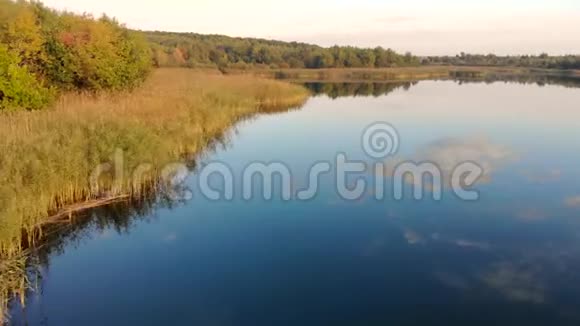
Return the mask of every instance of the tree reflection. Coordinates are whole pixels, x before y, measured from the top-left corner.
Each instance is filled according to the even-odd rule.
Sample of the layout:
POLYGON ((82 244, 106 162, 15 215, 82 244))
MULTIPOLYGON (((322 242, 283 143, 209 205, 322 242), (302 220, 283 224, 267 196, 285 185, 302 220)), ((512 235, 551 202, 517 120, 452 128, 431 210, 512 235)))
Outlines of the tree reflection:
POLYGON ((391 82, 355 83, 351 82, 337 83, 327 83, 315 82, 305 83, 304 86, 310 90, 315 95, 325 95, 333 99, 341 97, 371 96, 376 97, 387 95, 399 89, 408 90, 419 82, 414 81, 412 82, 391 82))
MULTIPOLYGON (((419 81, 395 82, 384 81, 386 82, 310 82, 302 84, 316 96, 325 95, 332 99, 336 99, 342 97, 366 97, 370 96, 377 97, 388 95, 398 90, 402 90, 407 91, 421 82, 419 81)), ((436 80, 449 80, 454 81, 460 85, 476 83, 484 83, 489 84, 502 82, 507 83, 527 84, 540 86, 551 85, 556 85, 571 88, 576 88, 580 87, 580 78, 573 75, 526 74, 495 74, 491 73, 483 74, 479 72, 461 71, 450 72, 449 78, 441 78, 436 80)))

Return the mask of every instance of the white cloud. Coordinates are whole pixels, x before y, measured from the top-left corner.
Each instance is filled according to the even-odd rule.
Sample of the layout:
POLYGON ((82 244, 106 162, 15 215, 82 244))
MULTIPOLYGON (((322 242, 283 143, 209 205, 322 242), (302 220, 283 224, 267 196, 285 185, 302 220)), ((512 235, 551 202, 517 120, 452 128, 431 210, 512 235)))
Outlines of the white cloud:
MULTIPOLYGON (((460 164, 466 162, 474 162, 483 169, 483 175, 478 179, 477 183, 488 183, 494 173, 507 163, 517 158, 516 154, 507 147, 491 142, 488 138, 476 135, 459 138, 446 138, 430 143, 417 151, 411 158, 396 157, 387 161, 385 172, 385 176, 393 176, 396 169, 399 164, 404 161, 423 162, 431 162, 437 166, 442 174, 442 186, 446 187, 450 187, 451 183, 451 177, 456 167, 460 164)), ((406 182, 413 183, 412 176, 407 174, 406 182)))
POLYGON ((516 218, 520 219, 521 220, 532 222, 545 220, 545 219, 549 218, 549 214, 544 211, 540 209, 536 208, 526 208, 521 210, 516 213, 516 218))
POLYGON ((565 202, 568 207, 576 208, 580 208, 580 196, 576 196, 574 197, 570 197, 565 200, 565 202))
POLYGON ((522 267, 510 262, 503 262, 497 264, 493 267, 492 271, 483 276, 483 282, 490 287, 498 291, 510 300, 520 302, 527 302, 539 304, 545 302, 545 290, 543 285, 534 273, 522 267))
POLYGON ((411 229, 405 229, 403 234, 406 240, 409 245, 413 245, 424 244, 425 242, 425 238, 424 240, 423 236, 411 229))
POLYGON ((543 184, 549 182, 557 181, 561 179, 562 175, 562 171, 558 169, 554 169, 546 171, 535 171, 528 169, 520 172, 520 174, 528 180, 528 182, 533 183, 543 184))
POLYGON ((168 233, 170 234, 166 234, 163 239, 164 242, 173 242, 177 240, 177 234, 173 233, 168 233))

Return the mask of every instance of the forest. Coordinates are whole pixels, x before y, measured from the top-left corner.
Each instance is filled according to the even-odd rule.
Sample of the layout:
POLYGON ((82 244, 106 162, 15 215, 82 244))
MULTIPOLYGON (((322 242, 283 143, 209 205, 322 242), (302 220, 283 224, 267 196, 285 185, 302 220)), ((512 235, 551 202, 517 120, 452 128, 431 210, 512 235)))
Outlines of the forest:
POLYGON ((275 69, 298 68, 369 68, 415 66, 420 65, 420 59, 410 53, 402 55, 390 49, 385 49, 381 47, 372 48, 359 48, 347 46, 335 46, 326 48, 315 45, 295 42, 287 42, 250 38, 239 38, 217 35, 204 35, 192 33, 143 32, 151 44, 153 53, 153 60, 156 66, 161 67, 175 66, 182 67, 210 67, 246 69, 251 68, 271 68, 275 69))
POLYGON ((464 66, 491 66, 520 67, 546 69, 580 69, 580 55, 552 56, 545 53, 536 56, 532 55, 508 56, 499 56, 492 54, 483 55, 475 54, 468 54, 463 52, 455 56, 426 57, 421 59, 422 64, 427 65, 441 65, 464 66))
POLYGON ((154 64, 158 67, 204 67, 238 69, 268 68, 273 69, 303 68, 310 69, 333 68, 382 68, 428 66, 473 66, 518 67, 548 69, 580 69, 580 55, 552 56, 545 54, 538 55, 500 56, 492 54, 485 55, 461 53, 454 56, 431 56, 419 57, 410 53, 400 54, 393 50, 380 47, 372 48, 360 48, 349 46, 334 46, 327 48, 305 43, 277 41, 251 38, 237 38, 220 35, 204 35, 192 33, 142 32, 151 44, 154 64))

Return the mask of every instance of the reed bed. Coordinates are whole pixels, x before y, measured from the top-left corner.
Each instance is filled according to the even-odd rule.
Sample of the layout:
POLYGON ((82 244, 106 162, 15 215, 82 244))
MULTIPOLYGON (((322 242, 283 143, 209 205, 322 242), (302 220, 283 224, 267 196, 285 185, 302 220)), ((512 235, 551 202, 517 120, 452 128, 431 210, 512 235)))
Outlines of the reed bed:
POLYGON ((0 275, 1 279, 0 284, 0 325, 3 325, 3 322, 8 319, 7 307, 10 299, 16 297, 20 298, 22 305, 24 302, 26 293, 31 287, 31 283, 27 271, 27 258, 24 252, 19 255, 0 260, 0 275))
MULTIPOLYGON (((103 193, 90 187, 89 177, 95 168, 104 162, 110 162, 115 152, 121 150, 123 154, 123 179, 110 188, 107 179, 102 180, 108 195, 135 195, 146 185, 156 178, 155 173, 164 165, 184 157, 191 157, 199 153, 217 137, 239 120, 256 113, 280 110, 301 105, 309 95, 308 90, 295 85, 247 76, 226 76, 213 72, 182 69, 158 69, 142 87, 132 92, 104 94, 64 94, 52 109, 39 112, 0 113, 0 263, 0 300, 4 300, 11 287, 16 295, 21 287, 9 286, 22 261, 23 243, 32 243, 40 237, 39 226, 49 217, 69 205, 101 198, 103 193), (141 180, 131 180, 132 171, 145 162, 153 167, 152 174, 141 180)), ((21 276, 19 284, 25 281, 21 276)))

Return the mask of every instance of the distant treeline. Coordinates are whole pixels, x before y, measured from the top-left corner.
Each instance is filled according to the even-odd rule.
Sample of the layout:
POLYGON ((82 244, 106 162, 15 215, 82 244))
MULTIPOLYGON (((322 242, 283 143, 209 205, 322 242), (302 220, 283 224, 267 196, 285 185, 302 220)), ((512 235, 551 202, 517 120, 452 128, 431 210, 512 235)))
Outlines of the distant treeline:
POLYGON ((336 46, 328 48, 303 43, 278 41, 250 38, 237 38, 218 35, 205 35, 190 33, 144 32, 153 47, 153 57, 155 65, 159 67, 201 67, 236 68, 243 69, 260 67, 261 68, 362 68, 414 66, 420 65, 419 58, 409 53, 402 55, 392 50, 379 47, 373 49, 369 48, 343 47, 336 46))
POLYGON ((519 56, 498 56, 493 54, 483 55, 478 55, 462 53, 455 56, 426 57, 422 59, 422 64, 429 65, 443 65, 466 66, 504 66, 549 69, 580 69, 580 55, 555 56, 551 56, 547 54, 543 54, 536 56, 527 55, 519 56))
POLYGON ((54 11, 37 2, 0 0, 0 109, 39 109, 49 104, 59 90, 102 90, 107 89, 118 90, 133 87, 145 78, 151 68, 151 52, 146 40, 141 35, 125 28, 114 20, 105 16, 99 19, 86 15, 82 16, 54 11))
POLYGON ((267 68, 279 69, 296 68, 376 68, 433 65, 518 67, 552 69, 580 69, 580 55, 550 56, 546 54, 535 56, 528 55, 518 56, 477 55, 464 53, 454 56, 429 56, 420 58, 409 53, 399 54, 393 50, 380 47, 372 48, 364 48, 337 46, 327 48, 311 44, 250 38, 238 38, 219 35, 206 35, 191 33, 143 32, 151 43, 154 64, 159 67, 212 67, 236 69, 267 68))

